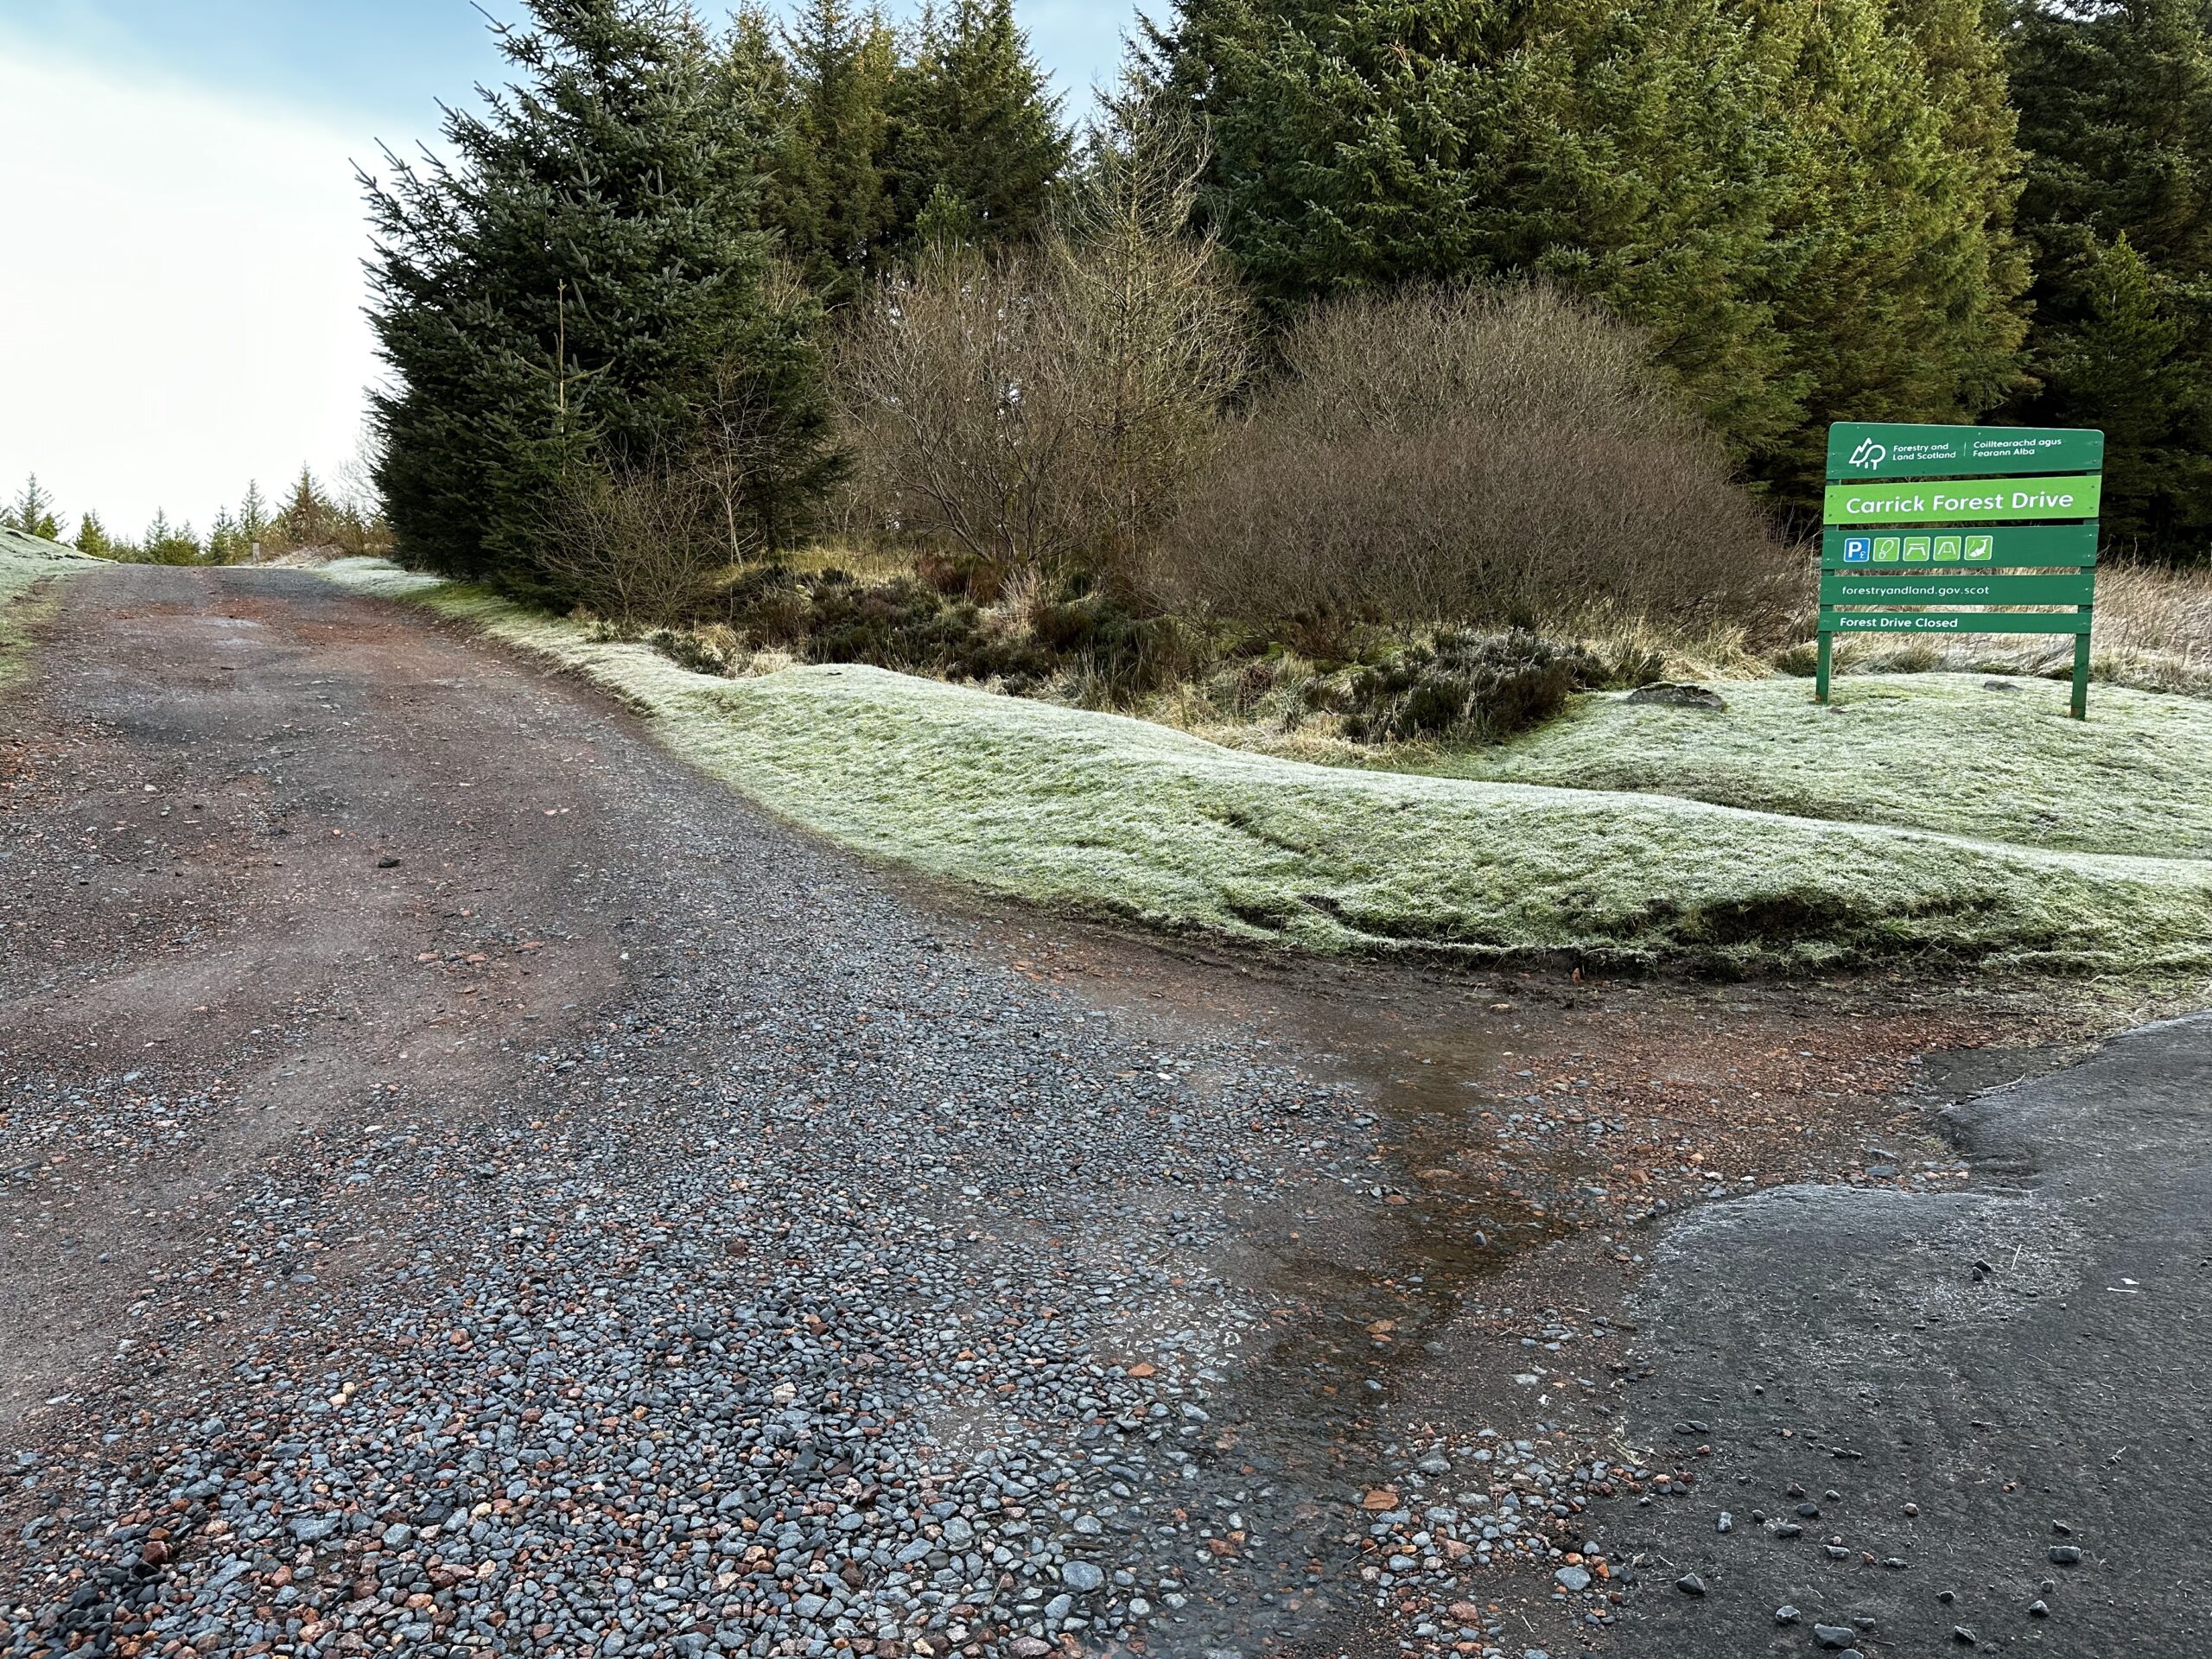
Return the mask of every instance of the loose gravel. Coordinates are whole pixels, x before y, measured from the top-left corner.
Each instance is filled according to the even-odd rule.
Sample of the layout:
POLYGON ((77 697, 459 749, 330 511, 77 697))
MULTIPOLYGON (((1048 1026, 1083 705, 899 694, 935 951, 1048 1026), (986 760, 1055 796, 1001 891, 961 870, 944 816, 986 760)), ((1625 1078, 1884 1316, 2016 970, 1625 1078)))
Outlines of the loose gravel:
POLYGON ((1618 1294, 1642 1245, 1625 1230, 1714 1185, 1715 1128, 1753 1103, 1777 1157, 1828 1146, 1827 1072, 1786 1043, 1746 1083, 1659 1052, 1643 1025, 1591 1008, 1608 1061, 1494 990, 1451 992, 1450 1022, 1487 1021, 1497 1052, 1388 1058, 1427 1128, 1376 1115, 1377 1079, 1325 1063, 1206 977, 1227 1004, 1199 1020, 1065 982, 1022 922, 956 912, 734 804, 582 694, 412 618, 288 574, 124 570, 71 588, 31 700, 6 710, 7 881, 28 948, 0 957, 0 1604, 9 1659, 60 1654, 875 1656, 1557 1652, 1603 1630, 1641 1570, 1673 1597, 1674 1574, 1609 1544, 1604 1508, 1697 1502, 1694 1434, 1639 1446, 1611 1414, 1621 1397, 1620 1315, 1521 1281, 1547 1240, 1585 1238, 1577 1272, 1618 1294))

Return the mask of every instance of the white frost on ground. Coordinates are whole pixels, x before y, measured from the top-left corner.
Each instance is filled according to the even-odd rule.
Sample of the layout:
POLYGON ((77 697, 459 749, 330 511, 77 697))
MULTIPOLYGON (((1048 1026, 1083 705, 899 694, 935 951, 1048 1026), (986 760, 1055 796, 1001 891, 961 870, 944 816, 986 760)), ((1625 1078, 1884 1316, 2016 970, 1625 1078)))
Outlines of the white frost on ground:
POLYGON ((585 627, 369 561, 344 561, 324 574, 361 591, 412 598, 580 672, 650 717, 664 745, 781 816, 869 855, 1032 900, 1325 950, 1422 949, 1478 957, 1560 953, 1598 963, 1813 963, 1944 955, 2071 969, 2197 969, 2212 963, 2212 861, 2050 849, 1885 824, 1834 822, 1654 793, 1347 770, 1230 750, 1160 726, 854 665, 800 667, 738 682, 685 671, 643 645, 594 641, 585 627))
POLYGON ((11 678, 16 663, 28 640, 27 627, 44 614, 51 591, 49 579, 101 565, 103 562, 63 545, 6 528, 0 528, 0 685, 11 678))

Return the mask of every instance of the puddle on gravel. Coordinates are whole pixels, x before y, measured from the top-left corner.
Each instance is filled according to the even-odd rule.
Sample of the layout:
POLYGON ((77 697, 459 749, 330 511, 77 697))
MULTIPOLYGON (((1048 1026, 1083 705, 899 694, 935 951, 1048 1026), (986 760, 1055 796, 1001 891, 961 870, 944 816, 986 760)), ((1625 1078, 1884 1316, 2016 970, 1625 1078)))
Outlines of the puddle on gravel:
MULTIPOLYGON (((1922 1181, 1942 1150, 1912 1144, 1911 1169, 1895 1168, 1923 1108, 1908 1096, 2014 1071, 2026 1057, 1986 1049, 1983 1061, 1948 1069, 1941 1050, 1985 1046, 2007 1022, 1939 1006, 1869 1014, 1862 986, 1787 990, 1570 983, 1536 974, 1465 975, 1404 967, 1262 961, 1144 942, 1062 921, 1051 931, 1000 918, 980 930, 986 953, 1041 986, 1109 1015, 1133 1044, 1170 1051, 1226 1045, 1225 1068, 1251 1060, 1294 1070, 1336 1096, 1325 1109, 1282 1121, 1267 1138, 1294 1172, 1271 1196, 1234 1192, 1192 1265, 1260 1311, 1220 1382, 1190 1497, 1253 1517, 1252 1545, 1196 1578, 1166 1652, 1230 1647, 1247 1655, 1322 1659, 1375 1650, 1377 1612, 1345 1535, 1363 1529, 1348 1505, 1404 1475, 1408 1448, 1448 1420, 1458 1432, 1515 1428, 1547 1405, 1541 1393, 1522 1400, 1522 1339, 1577 1291, 1571 1279, 1531 1285, 1524 1258, 1550 1244, 1586 1235, 1590 1261, 1630 1270, 1633 1229, 1653 1211, 1790 1180, 1922 1181)), ((1574 1363, 1547 1351, 1529 1355, 1529 1371, 1574 1363)), ((1203 1054, 1185 1083, 1207 1088, 1203 1054)))

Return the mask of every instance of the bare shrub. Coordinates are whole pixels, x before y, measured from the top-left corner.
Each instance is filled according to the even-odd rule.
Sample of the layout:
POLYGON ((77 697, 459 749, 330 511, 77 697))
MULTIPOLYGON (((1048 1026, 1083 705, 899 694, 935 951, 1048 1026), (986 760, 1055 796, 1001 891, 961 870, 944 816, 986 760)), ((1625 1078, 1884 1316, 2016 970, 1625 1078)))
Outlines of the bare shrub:
POLYGON ((1052 302, 1036 257, 1025 253, 995 257, 950 250, 929 257, 915 273, 889 279, 848 329, 838 358, 846 428, 856 455, 856 486, 872 506, 879 526, 959 550, 995 573, 1062 563, 1079 540, 1080 524, 1069 509, 1076 430, 1053 371, 1053 332, 1044 315, 1052 302))
POLYGON ((1224 406, 1250 373, 1253 334, 1249 308, 1211 234, 1191 234, 1192 215, 1210 156, 1203 130, 1133 87, 1109 102, 1106 120, 1091 134, 1085 178, 1064 234, 1053 241, 1055 361, 1067 407, 1082 442, 1075 471, 1095 563, 1115 579, 1127 579, 1219 448, 1224 406))
POLYGON ((625 626, 664 626, 682 622, 697 607, 726 556, 717 496, 690 473, 645 472, 615 474, 588 467, 572 471, 555 495, 543 543, 542 566, 550 579, 601 618, 625 626))
POLYGON ((988 588, 1023 569, 1122 576, 1214 454, 1224 400, 1245 378, 1250 351, 1246 308, 1211 239, 1186 233, 1206 151, 1193 130, 1130 100, 1093 140, 1084 181, 1066 223, 1037 249, 992 256, 939 246, 913 270, 887 281, 845 332, 838 360, 846 428, 856 458, 855 492, 875 525, 964 553, 989 572, 988 588))
POLYGON ((1548 287, 1428 289, 1341 301, 1318 310, 1287 338, 1282 380, 1257 400, 1175 526, 1160 575, 1169 587, 1222 613, 1274 623, 1318 645, 1357 622, 1382 622, 1408 629, 1476 624, 1586 629, 1639 618, 1681 624, 1764 620, 1774 613, 1792 565, 1758 511, 1733 486, 1720 446, 1650 367, 1641 337, 1599 310, 1548 287))

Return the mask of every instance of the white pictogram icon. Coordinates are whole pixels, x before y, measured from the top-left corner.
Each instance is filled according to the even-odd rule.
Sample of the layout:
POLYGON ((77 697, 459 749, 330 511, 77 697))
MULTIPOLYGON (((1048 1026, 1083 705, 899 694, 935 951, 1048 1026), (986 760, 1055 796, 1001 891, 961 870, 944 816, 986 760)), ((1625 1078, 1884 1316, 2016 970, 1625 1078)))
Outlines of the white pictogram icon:
POLYGON ((1851 456, 1851 465, 1870 468, 1877 467, 1886 456, 1886 448, 1870 438, 1863 441, 1851 456))

